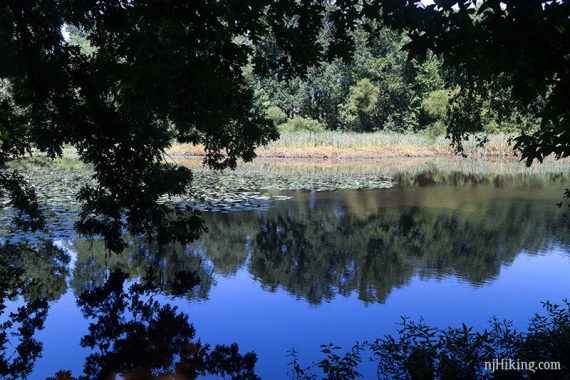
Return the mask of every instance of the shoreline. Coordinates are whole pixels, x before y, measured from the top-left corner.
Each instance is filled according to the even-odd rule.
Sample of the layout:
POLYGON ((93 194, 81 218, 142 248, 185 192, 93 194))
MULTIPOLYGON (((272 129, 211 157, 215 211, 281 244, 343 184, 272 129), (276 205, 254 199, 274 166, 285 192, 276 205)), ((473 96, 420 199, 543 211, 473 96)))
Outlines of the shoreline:
MULTIPOLYGON (((450 145, 450 141, 443 136, 431 137, 419 133, 409 134, 402 134, 387 132, 363 133, 329 131, 317 133, 302 132, 284 133, 278 139, 256 149, 257 158, 312 159, 335 159, 339 160, 366 159, 379 159, 404 157, 446 157, 461 156, 450 145)), ((512 147, 509 143, 509 136, 504 134, 488 135, 488 143, 483 147, 478 146, 474 139, 463 142, 464 152, 467 156, 479 157, 515 157, 512 147)), ((203 145, 194 145, 186 143, 175 143, 167 150, 167 154, 173 157, 201 157, 205 156, 203 145)))
MULTIPOLYGON (((305 147, 299 148, 259 148, 256 152, 256 158, 279 159, 312 159, 335 160, 370 160, 398 158, 463 158, 461 153, 457 153, 450 149, 448 151, 436 150, 432 150, 421 148, 413 148, 403 149, 399 147, 385 146, 387 147, 357 148, 341 148, 327 147, 309 148, 305 147)), ((187 159, 196 158, 202 158, 206 156, 205 152, 201 146, 192 146, 188 144, 177 144, 169 148, 166 152, 169 157, 187 159)), ((465 153, 468 158, 477 159, 487 158, 492 159, 506 159, 514 161, 520 161, 512 152, 479 152, 469 151, 465 153)))
MULTIPOLYGON (((448 158, 453 159, 457 158, 476 159, 487 159, 491 160, 502 159, 512 161, 520 161, 516 156, 504 154, 482 154, 476 155, 467 153, 467 157, 462 157, 461 154, 433 153, 403 154, 391 153, 365 154, 342 152, 325 153, 299 152, 270 153, 258 153, 254 159, 287 159, 294 160, 303 159, 312 160, 345 161, 370 161, 383 159, 412 158, 448 158)), ((207 155, 203 153, 189 152, 184 153, 167 151, 167 156, 176 159, 202 159, 207 155)), ((549 162, 553 162, 557 160, 546 160, 549 162)))

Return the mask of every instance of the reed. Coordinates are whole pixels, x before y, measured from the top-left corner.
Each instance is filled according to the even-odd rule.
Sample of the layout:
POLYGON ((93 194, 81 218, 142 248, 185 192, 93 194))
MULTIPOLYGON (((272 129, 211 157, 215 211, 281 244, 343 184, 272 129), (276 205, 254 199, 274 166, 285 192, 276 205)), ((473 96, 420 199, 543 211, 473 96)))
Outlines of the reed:
MULTIPOLYGON (((450 155, 457 154, 450 145, 450 141, 443 136, 431 137, 422 133, 409 133, 405 134, 390 132, 360 133, 352 132, 327 131, 318 133, 304 132, 283 133, 279 139, 265 146, 258 148, 257 153, 259 157, 312 158, 336 158, 359 159, 397 157, 420 157, 450 155)), ((475 156, 513 156, 512 147, 508 142, 509 136, 504 134, 487 135, 488 141, 483 148, 479 146, 474 138, 464 143, 465 154, 475 156)), ((204 154, 202 146, 194 146, 187 144, 174 144, 168 153, 175 156, 200 156, 204 154)))

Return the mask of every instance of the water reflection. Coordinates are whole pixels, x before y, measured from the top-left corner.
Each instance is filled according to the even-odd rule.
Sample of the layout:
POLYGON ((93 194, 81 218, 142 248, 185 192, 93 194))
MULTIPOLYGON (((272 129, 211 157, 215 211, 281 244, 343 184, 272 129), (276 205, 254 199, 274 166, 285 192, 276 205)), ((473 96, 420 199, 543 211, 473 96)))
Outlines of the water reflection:
MULTIPOLYGON (((164 257, 147 258, 150 265, 141 264, 136 268, 143 268, 144 272, 137 281, 128 281, 129 275, 118 269, 102 269, 104 264, 89 260, 89 268, 100 268, 76 289, 77 305, 90 323, 87 334, 81 338, 80 346, 90 349, 90 355, 86 358, 82 377, 75 378, 69 370, 59 370, 51 379, 110 379, 120 375, 125 379, 149 379, 170 375, 183 379, 194 379, 201 376, 214 375, 245 379, 259 379, 253 370, 258 357, 253 353, 240 354, 238 344, 213 346, 194 339, 195 331, 186 314, 179 312, 175 306, 161 304, 153 297, 163 292, 173 295, 186 295, 201 282, 199 273, 172 266, 181 257, 168 255, 175 250, 167 250, 164 257), (161 263, 170 269, 163 273, 160 269, 161 263)), ((52 301, 56 300, 66 292, 69 256, 63 249, 46 242, 33 248, 25 245, 5 245, 0 247, 0 311, 2 318, 0 325, 0 376, 4 379, 20 379, 29 376, 37 359, 42 355, 43 344, 36 337, 38 331, 42 329, 52 301)), ((139 249, 129 259, 140 258, 139 249)))
POLYGON ((189 299, 206 299, 213 282, 213 268, 209 267, 207 261, 202 255, 198 245, 191 245, 186 247, 176 244, 161 247, 151 246, 143 242, 134 242, 133 246, 118 255, 106 251, 102 241, 94 241, 76 240, 73 245, 73 249, 77 254, 77 259, 73 272, 72 286, 76 295, 92 290, 96 287, 102 286, 107 276, 108 270, 121 270, 132 278, 140 278, 147 284, 164 293, 176 296, 185 296, 189 299))
MULTIPOLYGON (((205 214, 208 233, 201 240, 187 246, 171 245, 159 248, 136 240, 120 255, 107 253, 101 241, 87 241, 77 238, 64 243, 47 242, 30 246, 3 243, 0 248, 0 377, 11 379, 23 378, 30 373, 42 350, 42 344, 35 335, 43 326, 51 304, 71 289, 82 314, 89 322, 88 332, 77 343, 90 351, 84 365, 85 378, 112 378, 119 373, 125 378, 147 378, 176 374, 182 378, 193 378, 206 374, 221 374, 254 379, 255 354, 241 354, 237 345, 212 347, 195 339, 195 332, 188 315, 160 300, 174 298, 189 300, 208 300, 217 279, 246 272, 264 289, 272 293, 280 289, 315 306, 340 297, 355 295, 364 304, 384 303, 391 292, 415 278, 442 278, 453 275, 474 286, 480 286, 491 281, 521 253, 538 254, 558 244, 568 253, 569 237, 565 216, 555 205, 560 195, 561 176, 508 178, 431 172, 397 177, 398 187, 379 191, 348 191, 329 193, 296 193, 293 200, 277 203, 269 211, 205 214)), ((72 374, 64 369, 54 378, 73 379, 72 374)))
POLYGON ((42 343, 36 339, 35 335, 37 331, 42 329, 49 309, 48 302, 58 299, 67 289, 66 281, 69 258, 61 249, 48 242, 34 248, 22 244, 18 245, 8 244, 0 245, 0 377, 7 379, 18 379, 25 378, 32 370, 35 362, 42 352, 42 343))
POLYGON ((260 228, 255 237, 250 270, 260 281, 271 289, 281 286, 296 295, 315 303, 356 292, 363 302, 383 302, 393 288, 404 284, 417 272, 423 277, 440 277, 455 274, 474 285, 480 285, 498 275, 501 266, 510 263, 521 250, 536 253, 557 241, 568 243, 560 213, 543 208, 543 204, 496 201, 477 214, 458 210, 446 210, 406 206, 402 207, 387 207, 369 215, 335 214, 319 208, 260 219, 260 228))
MULTIPOLYGON (((200 376, 217 375, 245 379, 258 379, 254 372, 255 363, 257 359, 255 353, 240 354, 237 344, 226 346, 218 345, 214 347, 194 339, 195 331, 186 314, 178 311, 176 307, 168 304, 164 305, 153 298, 157 289, 153 279, 127 284, 128 274, 117 270, 111 272, 103 285, 82 293, 77 302, 84 316, 91 321, 88 334, 81 339, 81 346, 89 348, 91 352, 85 362, 83 379, 112 379, 119 375, 125 379, 152 379, 162 376, 166 378, 173 376, 182 379, 194 379, 200 376)), ((63 370, 56 374, 55 379, 72 379, 71 372, 63 370)), ((191 287, 195 285, 188 282, 183 287, 191 287)), ((191 279, 197 278, 192 274, 191 279)), ((180 275, 174 277, 179 280, 180 275)))
MULTIPOLYGON (((188 299, 207 299, 215 275, 232 276, 241 268, 249 271, 269 292, 281 288, 313 304, 356 293, 364 303, 384 302, 393 288, 404 285, 416 274, 423 278, 439 278, 455 275, 475 286, 479 286, 495 278, 503 265, 509 265, 520 252, 535 254, 556 244, 569 245, 565 215, 555 205, 557 191, 549 198, 543 191, 533 194, 510 185, 507 193, 498 193, 488 187, 472 187, 484 181, 477 176, 465 176, 462 180, 454 173, 441 182, 453 182, 453 186, 440 186, 418 192, 412 186, 380 191, 343 192, 322 194, 315 200, 315 194, 299 193, 296 201, 278 204, 268 212, 249 213, 207 214, 206 223, 210 231, 204 239, 187 247, 170 246, 160 251, 139 243, 119 256, 108 256, 99 242, 88 243, 78 240, 74 245, 79 254, 72 284, 79 292, 99 283, 106 268, 120 268, 133 277, 149 276, 149 268, 156 268, 151 275, 157 286, 168 293, 177 294, 171 286, 187 276, 179 276, 180 271, 194 271, 201 283, 185 295, 188 299)), ((413 178, 423 186, 431 182, 424 173, 413 178)))

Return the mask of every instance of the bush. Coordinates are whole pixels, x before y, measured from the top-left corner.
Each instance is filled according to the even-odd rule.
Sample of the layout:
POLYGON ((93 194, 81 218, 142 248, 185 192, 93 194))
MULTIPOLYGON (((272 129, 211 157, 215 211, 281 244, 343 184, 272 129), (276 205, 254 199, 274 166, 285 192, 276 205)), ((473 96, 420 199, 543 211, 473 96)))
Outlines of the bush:
POLYGON ((440 121, 436 121, 432 123, 431 123, 423 130, 426 135, 431 138, 435 138, 446 134, 447 130, 447 128, 445 124, 440 121))
POLYGON ((445 89, 431 91, 427 96, 422 102, 421 106, 423 111, 427 116, 434 121, 447 122, 447 114, 451 95, 449 90, 445 89))
POLYGON ((286 122, 288 118, 286 114, 280 107, 276 106, 269 106, 266 111, 266 114, 268 118, 272 121, 275 126, 277 126, 286 122))
POLYGON ((310 118, 304 118, 300 116, 297 116, 291 119, 286 122, 278 126, 280 132, 284 133, 291 132, 323 132, 325 129, 324 125, 318 121, 310 118))
POLYGON ((365 78, 358 81, 355 85, 350 88, 349 95, 345 103, 339 106, 339 113, 340 121, 346 129, 353 130, 370 130, 372 118, 379 95, 380 91, 378 87, 373 84, 370 80, 365 78))
POLYGON ((422 321, 416 322, 403 318, 397 335, 388 335, 371 342, 357 343, 344 355, 332 352, 331 347, 338 351, 340 347, 321 346, 325 359, 304 368, 299 362, 295 351, 289 368, 293 378, 299 380, 316 379, 318 374, 334 374, 325 379, 340 378, 335 374, 343 374, 342 378, 353 379, 360 376, 358 369, 363 352, 371 352, 373 361, 378 365, 377 372, 380 378, 393 379, 492 379, 496 380, 509 379, 570 379, 570 302, 565 300, 563 305, 559 306, 547 302, 543 304, 546 313, 535 315, 531 320, 527 330, 519 332, 512 327, 512 323, 492 318, 487 329, 479 332, 465 325, 443 329, 429 326, 422 321), (531 369, 516 371, 500 368, 491 373, 489 366, 495 359, 504 361, 534 363, 535 367, 531 369), (558 370, 544 371, 538 370, 536 362, 557 362, 560 366, 558 370))

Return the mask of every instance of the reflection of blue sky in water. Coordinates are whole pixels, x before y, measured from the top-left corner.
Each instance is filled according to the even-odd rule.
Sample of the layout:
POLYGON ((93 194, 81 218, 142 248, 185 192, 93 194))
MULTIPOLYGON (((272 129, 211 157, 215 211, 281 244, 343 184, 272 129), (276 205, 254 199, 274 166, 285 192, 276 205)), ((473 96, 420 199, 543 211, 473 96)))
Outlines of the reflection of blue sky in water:
MULTIPOLYGON (((241 352, 255 351, 259 358, 257 369, 262 378, 284 378, 289 360, 285 351, 294 347, 305 364, 320 357, 319 344, 333 342, 347 348, 357 340, 372 339, 395 330, 400 316, 423 317, 428 324, 440 326, 466 324, 482 328, 492 315, 513 320, 516 327, 523 328, 533 313, 541 311, 540 300, 559 302, 568 295, 570 263, 567 228, 561 224, 560 210, 554 205, 562 193, 562 184, 522 186, 513 183, 452 183, 450 178, 436 178, 436 182, 402 178, 397 188, 377 191, 321 193, 295 193, 292 200, 279 202, 269 211, 205 215, 212 231, 191 250, 170 252, 162 265, 177 267, 198 255, 203 275, 209 276, 207 287, 184 298, 160 297, 162 301, 177 304, 195 326, 198 339, 214 344, 239 343, 241 352), (338 252, 323 251, 321 247, 336 248, 338 252), (277 233, 278 241, 272 246, 273 233, 277 233), (416 250, 416 243, 425 248, 422 252, 416 250), (369 245, 383 239, 385 244, 369 245), (436 244, 439 237, 445 244, 436 244)), ((101 274, 98 270, 114 263, 131 263, 133 268, 145 261, 133 251, 110 257, 102 253, 101 242, 93 242, 93 252, 80 242, 56 241, 56 247, 69 246, 73 273, 84 278, 69 279, 67 292, 51 304, 44 330, 35 336, 44 343, 43 357, 38 360, 31 378, 43 378, 60 369, 70 369, 79 375, 89 351, 79 346, 80 338, 87 333, 88 324, 76 304, 76 286, 101 274)))
MULTIPOLYGON (((355 340, 364 340, 394 332, 400 316, 405 315, 415 319, 423 316, 427 323, 443 327, 464 322, 469 325, 484 328, 489 317, 494 314, 499 317, 506 316, 514 321, 516 327, 524 328, 533 313, 541 311, 540 302, 546 299, 559 301, 568 296, 570 285, 570 257, 567 252, 555 248, 537 255, 520 254, 511 265, 503 267, 498 278, 483 286, 474 286, 453 276, 442 279, 422 279, 416 275, 404 286, 392 290, 385 304, 363 304, 354 294, 349 297, 337 297, 332 301, 315 306, 294 297, 282 289, 270 294, 243 268, 233 277, 216 276, 216 284, 209 293, 209 300, 197 302, 173 301, 189 316, 197 331, 197 337, 207 342, 220 343, 239 342, 241 351, 255 350, 259 358, 257 368, 262 377, 280 378, 274 374, 286 374, 286 351, 295 346, 305 362, 320 359, 319 344, 334 342, 345 347, 351 346, 355 340)), ((77 345, 79 337, 87 331, 88 324, 76 307, 74 296, 69 292, 53 305, 46 323, 46 329, 37 336, 44 342, 44 355, 36 364, 36 373, 52 373, 61 368, 69 368, 79 372, 88 353, 77 345)))
POLYGON ((252 282, 251 277, 243 270, 233 279, 218 279, 218 285, 211 290, 209 301, 185 307, 191 316, 199 336, 207 341, 238 341, 243 350, 255 349, 260 358, 258 365, 260 373, 271 374, 274 368, 284 368, 277 373, 285 373, 286 359, 283 352, 292 347, 296 348, 305 362, 322 358, 318 354, 319 345, 330 341, 348 348, 357 340, 371 339, 393 331, 400 316, 405 315, 416 319, 423 316, 427 323, 444 327, 463 321, 469 325, 484 327, 488 318, 493 314, 512 318, 517 327, 525 327, 530 316, 535 312, 541 311, 540 301, 545 300, 545 294, 551 300, 561 300, 568 295, 570 287, 570 256, 565 252, 554 250, 538 256, 519 255, 511 265, 502 269, 499 278, 482 287, 475 287, 454 277, 448 277, 442 280, 423 280, 416 276, 405 286, 393 290, 384 304, 370 304, 366 306, 355 296, 337 298, 333 301, 315 307, 304 301, 300 302, 283 291, 268 293, 252 282))

